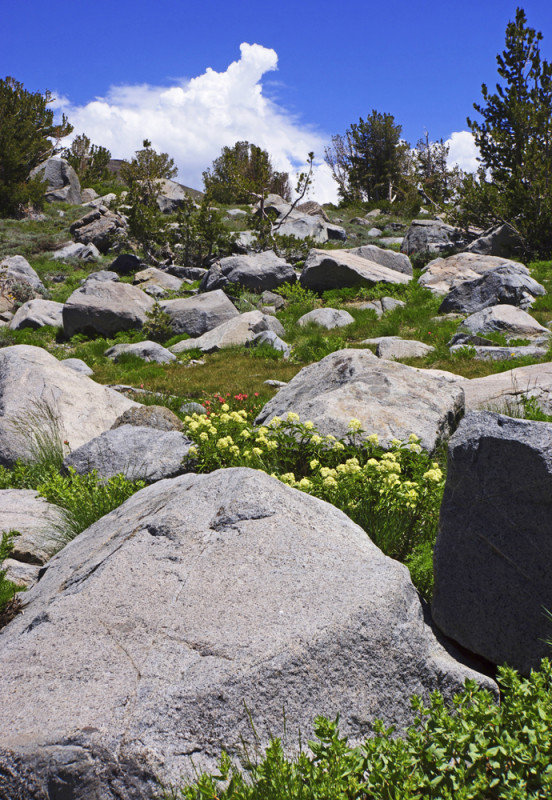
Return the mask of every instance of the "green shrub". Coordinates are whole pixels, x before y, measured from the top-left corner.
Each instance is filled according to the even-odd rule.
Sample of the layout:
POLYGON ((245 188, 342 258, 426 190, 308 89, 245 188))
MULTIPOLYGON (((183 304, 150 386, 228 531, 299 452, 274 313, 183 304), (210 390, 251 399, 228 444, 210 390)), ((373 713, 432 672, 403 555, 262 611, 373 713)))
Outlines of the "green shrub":
POLYGON ((255 761, 246 758, 241 769, 223 753, 217 773, 200 775, 194 783, 163 792, 165 800, 338 800, 482 800, 545 800, 552 795, 552 667, 546 658, 538 671, 533 671, 529 678, 522 678, 511 668, 499 667, 498 680, 501 690, 501 704, 497 703, 489 691, 478 688, 474 681, 466 680, 464 690, 455 697, 450 708, 439 691, 434 692, 427 708, 417 696, 411 700, 416 719, 403 738, 394 738, 395 731, 376 720, 373 726, 375 735, 358 747, 353 747, 339 733, 338 722, 319 717, 314 722, 315 740, 309 742, 309 750, 290 758, 285 757, 281 741, 273 738, 262 758, 255 761))
POLYGON ((13 599, 19 588, 13 583, 6 578, 6 570, 2 569, 4 560, 9 557, 13 549, 14 543, 14 538, 20 534, 16 531, 10 531, 1 533, 0 550, 0 628, 2 624, 2 616, 13 599))
POLYGON ((165 342, 173 336, 173 333, 170 314, 164 311, 158 302, 155 302, 151 310, 146 313, 147 320, 142 329, 142 332, 146 339, 161 343, 165 342))

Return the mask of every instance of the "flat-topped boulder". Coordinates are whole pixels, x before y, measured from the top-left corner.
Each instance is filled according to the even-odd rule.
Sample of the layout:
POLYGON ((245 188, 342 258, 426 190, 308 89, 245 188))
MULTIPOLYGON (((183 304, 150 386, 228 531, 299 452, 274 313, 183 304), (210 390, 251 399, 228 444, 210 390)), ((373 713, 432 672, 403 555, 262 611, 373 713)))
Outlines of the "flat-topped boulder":
POLYGON ((44 349, 27 345, 16 345, 0 349, 0 465, 11 466, 19 459, 26 460, 32 458, 37 449, 37 434, 45 440, 54 439, 61 445, 66 442, 66 447, 75 448, 108 429, 123 412, 137 404, 118 393, 66 367, 44 349))
POLYGON ((254 339, 255 335, 263 331, 273 330, 277 335, 281 335, 282 327, 278 320, 257 310, 236 316, 196 338, 181 341, 169 348, 172 353, 176 354, 197 348, 207 353, 233 346, 243 346, 254 339))
POLYGON ((109 430, 74 450, 65 457, 63 464, 65 469, 72 468, 80 475, 96 470, 101 477, 109 478, 122 473, 128 480, 142 480, 152 482, 176 476, 184 471, 183 462, 187 455, 192 442, 177 430, 163 431, 157 428, 123 424, 109 430))
POLYGON ((382 444, 387 445, 393 439, 406 440, 411 433, 417 434, 425 450, 432 451, 451 434, 464 411, 464 396, 460 386, 428 371, 413 368, 394 362, 380 359, 368 350, 345 349, 332 353, 316 363, 305 367, 264 406, 257 418, 257 424, 266 424, 275 416, 284 418, 289 411, 297 413, 302 421, 311 420, 319 431, 326 435, 331 434, 339 438, 346 436, 350 420, 358 418, 367 434, 377 434, 382 444))
POLYGON ((368 244, 355 248, 351 248, 347 251, 368 260, 409 276, 413 276, 413 268, 409 258, 405 253, 398 253, 392 250, 382 248, 372 244, 368 244))
MULTIPOLYGON (((278 257, 273 250, 246 255, 237 255, 223 258, 213 264, 200 283, 200 290, 203 292, 222 289, 230 284, 238 284, 243 287, 257 291, 272 290, 286 283, 294 283, 297 278, 293 267, 282 258, 278 257)), ((307 217, 316 222, 318 217, 307 217)))
POLYGON ((351 314, 345 310, 341 309, 336 309, 327 307, 312 310, 303 315, 297 320, 297 324, 302 327, 309 324, 316 324, 329 330, 340 327, 344 327, 355 322, 351 314))
POLYGON ((36 298, 25 303, 19 307, 9 324, 10 330, 19 330, 25 328, 29 328, 36 330, 47 325, 55 327, 62 327, 63 323, 62 313, 63 307, 62 303, 36 298))
POLYGON ((439 531, 434 554, 435 586, 432 614, 436 624, 447 635, 466 648, 496 664, 505 663, 525 673, 538 668, 542 658, 549 655, 550 624, 543 611, 552 608, 552 582, 549 577, 552 556, 552 425, 509 417, 489 412, 468 412, 449 444, 447 479, 441 508, 439 531))
POLYGON ((406 339, 396 336, 383 336, 364 340, 362 344, 375 345, 375 353, 377 357, 390 360, 395 360, 413 358, 423 358, 436 349, 432 346, 419 341, 406 339))
POLYGON ((519 275, 529 276, 529 270, 522 263, 501 257, 462 252, 445 258, 437 258, 426 265, 418 281, 420 285, 438 295, 447 295, 454 288, 467 281, 472 281, 477 279, 487 272, 504 267, 509 268, 519 275))
POLYGON ((164 363, 168 363, 176 360, 176 358, 169 350, 158 343, 153 341, 143 341, 131 343, 123 343, 112 346, 105 351, 104 355, 116 362, 120 360, 123 355, 134 355, 142 359, 147 362, 164 363))
POLYGON ((404 566, 382 554, 363 531, 335 507, 300 492, 259 471, 241 468, 186 475, 152 484, 86 530, 53 558, 40 581, 25 596, 25 611, 0 632, 0 699, 3 721, 0 731, 0 773, 5 797, 39 797, 150 798, 165 786, 194 776, 194 770, 215 769, 222 747, 235 757, 244 746, 265 748, 272 736, 283 737, 286 747, 296 750, 299 737, 310 738, 315 715, 340 716, 340 728, 355 744, 369 735, 375 717, 402 730, 414 720, 409 698, 415 693, 427 698, 437 687, 449 700, 469 677, 492 689, 495 684, 457 661, 441 645, 426 622, 419 597, 404 566))
POLYGON ((551 334, 547 328, 541 325, 529 314, 516 306, 503 304, 488 307, 467 317, 460 326, 460 330, 475 334, 483 334, 495 332, 502 333, 508 338, 543 339, 547 342, 551 334))
POLYGON ((154 300, 138 288, 126 283, 110 281, 94 281, 88 282, 71 294, 63 307, 63 324, 65 335, 70 337, 77 333, 92 333, 108 337, 120 331, 136 329, 141 329, 147 320, 147 313, 153 309, 154 300))
POLYGON ((155 286, 170 291, 178 291, 181 287, 183 283, 183 279, 177 277, 155 267, 149 267, 135 273, 133 280, 133 284, 138 286, 144 291, 146 287, 155 286))
POLYGON ((179 298, 172 300, 161 301, 160 305, 163 311, 169 314, 173 334, 178 335, 186 333, 192 337, 198 337, 210 330, 238 316, 239 312, 223 291, 219 289, 187 298, 179 298))
POLYGON ((303 287, 316 291, 322 291, 338 288, 362 286, 369 286, 381 282, 393 284, 406 284, 411 280, 410 276, 362 257, 345 250, 336 250, 330 251, 313 249, 309 253, 300 276, 300 282, 303 287))

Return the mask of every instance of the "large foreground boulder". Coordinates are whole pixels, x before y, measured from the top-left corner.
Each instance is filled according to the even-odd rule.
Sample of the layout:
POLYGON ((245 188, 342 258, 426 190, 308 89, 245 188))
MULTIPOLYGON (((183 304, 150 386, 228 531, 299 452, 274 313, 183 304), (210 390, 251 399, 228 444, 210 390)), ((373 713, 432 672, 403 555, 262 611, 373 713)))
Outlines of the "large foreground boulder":
POLYGON ((311 734, 315 715, 341 716, 341 729, 356 742, 368 734, 376 716, 402 729, 413 720, 409 696, 439 688, 449 698, 468 676, 492 684, 448 655, 424 621, 421 603, 404 566, 382 555, 364 532, 336 508, 289 487, 257 470, 229 469, 206 475, 191 474, 150 485, 82 533, 52 560, 40 581, 25 596, 25 610, 0 633, 0 772, 4 797, 145 799, 158 791, 157 778, 167 786, 200 769, 213 769, 223 746, 234 756, 243 742, 265 746, 271 736, 283 736, 291 749, 311 734))
POLYGON ((468 649, 497 664, 506 663, 525 673, 539 666, 540 660, 551 653, 546 639, 552 637, 552 623, 545 616, 544 609, 552 609, 552 581, 549 574, 552 557, 552 425, 507 417, 490 412, 469 412, 450 441, 447 480, 441 509, 440 526, 434 557, 435 591, 432 609, 434 620, 442 631, 468 649))
POLYGON ((412 433, 420 437, 422 446, 429 451, 434 450, 440 442, 450 436, 464 410, 464 396, 461 388, 443 377, 394 362, 381 360, 369 351, 347 349, 332 353, 316 363, 304 368, 264 406, 256 420, 258 424, 267 424, 274 416, 285 417, 288 412, 296 412, 303 421, 311 420, 322 434, 345 437, 351 418, 359 419, 366 434, 377 434, 382 444, 388 444, 394 438, 404 440, 412 433))
POLYGON ((410 276, 396 270, 380 264, 346 250, 338 250, 330 251, 314 249, 309 252, 300 277, 300 282, 303 287, 316 291, 323 291, 338 288, 362 286, 369 286, 381 282, 393 284, 406 284, 411 280, 410 276))
POLYGON ((77 333, 97 334, 108 337, 119 331, 139 329, 147 322, 147 314, 154 307, 154 300, 139 288, 126 283, 111 281, 94 281, 87 283, 70 295, 63 308, 63 324, 65 335, 70 337, 77 333))
MULTIPOLYGON (((297 280, 294 268, 282 258, 278 257, 271 249, 270 250, 256 254, 229 256, 214 263, 201 281, 200 288, 202 292, 222 289, 230 284, 238 284, 245 288, 257 291, 272 290, 286 283, 293 283, 297 280)), ((317 217, 309 217, 309 219, 316 221, 317 217)))
POLYGON ((0 349, 0 465, 12 466, 17 459, 28 460, 40 445, 40 441, 48 442, 52 438, 72 448, 77 447, 108 429, 123 412, 137 404, 118 393, 62 365, 57 359, 42 348, 25 345, 17 345, 0 349), (37 433, 41 437, 37 443, 37 433))

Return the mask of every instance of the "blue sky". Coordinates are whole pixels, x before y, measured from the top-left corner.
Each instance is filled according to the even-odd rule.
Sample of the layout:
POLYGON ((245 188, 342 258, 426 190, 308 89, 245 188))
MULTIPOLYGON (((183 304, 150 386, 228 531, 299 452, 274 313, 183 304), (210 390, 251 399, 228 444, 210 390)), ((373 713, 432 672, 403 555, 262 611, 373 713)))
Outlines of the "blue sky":
MULTIPOLYGON (((480 100, 481 82, 496 83, 496 54, 503 49, 506 23, 514 17, 517 3, 506 0, 420 0, 288 2, 239 2, 167 0, 148 1, 96 0, 93 4, 62 0, 50 5, 41 0, 3 0, 0 33, 0 76, 11 75, 33 91, 53 90, 78 132, 86 132, 95 143, 107 145, 116 157, 130 157, 146 137, 176 158, 180 181, 201 188, 201 173, 220 152, 222 146, 245 138, 269 149, 278 168, 297 168, 311 149, 322 163, 324 146, 333 133, 343 133, 350 124, 376 110, 392 114, 403 127, 403 136, 414 145, 427 128, 432 139, 449 139, 453 133, 467 130, 466 115, 473 115, 472 103, 480 100)), ((552 61, 552 0, 527 0, 523 5, 530 25, 543 33, 542 56, 552 61)), ((465 137, 453 140, 459 159, 469 165, 469 142, 465 137)), ((324 200, 333 188, 320 166, 317 187, 324 200)))

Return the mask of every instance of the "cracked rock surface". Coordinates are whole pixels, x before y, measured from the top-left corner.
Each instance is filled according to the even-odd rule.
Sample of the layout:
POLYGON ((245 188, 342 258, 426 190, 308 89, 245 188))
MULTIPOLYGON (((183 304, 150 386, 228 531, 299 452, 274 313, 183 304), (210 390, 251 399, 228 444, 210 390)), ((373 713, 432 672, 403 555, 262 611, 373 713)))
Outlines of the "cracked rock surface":
POLYGON ((40 580, 25 596, 25 611, 0 632, 0 701, 3 723, 0 733, 0 797, 82 797, 106 800, 153 797, 158 777, 166 784, 193 773, 190 754, 197 769, 213 768, 223 746, 235 755, 240 738, 252 742, 250 714, 263 747, 271 736, 282 736, 285 723, 289 747, 310 736, 315 715, 341 716, 341 728, 355 740, 367 735, 376 716, 403 728, 412 720, 409 697, 439 688, 448 696, 459 690, 467 676, 495 685, 451 657, 428 626, 406 567, 384 556, 364 532, 339 510, 255 470, 235 468, 204 475, 190 474, 159 482, 143 490, 81 534, 52 559, 40 580))

